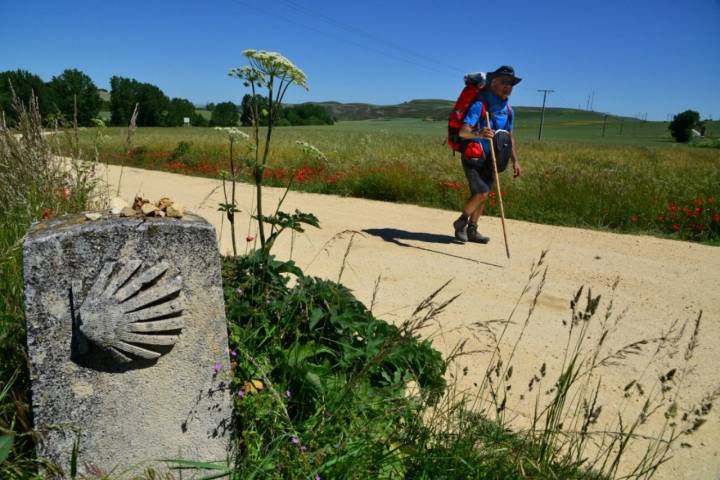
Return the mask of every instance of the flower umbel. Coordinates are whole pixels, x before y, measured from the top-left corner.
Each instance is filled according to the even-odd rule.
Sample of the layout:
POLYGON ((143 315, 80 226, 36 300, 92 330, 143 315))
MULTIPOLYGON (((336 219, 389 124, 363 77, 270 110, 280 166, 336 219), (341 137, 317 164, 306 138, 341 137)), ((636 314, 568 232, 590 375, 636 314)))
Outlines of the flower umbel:
POLYGON ((230 139, 237 140, 249 140, 250 136, 238 128, 234 127, 214 127, 214 130, 222 132, 227 134, 230 139))
POLYGON ((259 86, 265 86, 275 78, 285 82, 294 83, 307 90, 308 89, 306 76, 303 71, 296 66, 288 59, 281 54, 276 52, 270 52, 262 50, 248 49, 241 53, 248 58, 250 65, 229 70, 229 75, 255 84, 259 86))

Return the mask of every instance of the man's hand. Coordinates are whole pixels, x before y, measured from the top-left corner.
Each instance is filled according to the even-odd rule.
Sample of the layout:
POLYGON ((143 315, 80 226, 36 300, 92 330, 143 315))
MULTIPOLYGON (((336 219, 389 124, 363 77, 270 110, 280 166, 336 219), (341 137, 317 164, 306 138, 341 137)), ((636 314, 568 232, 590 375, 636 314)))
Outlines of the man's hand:
POLYGON ((520 176, 522 172, 522 170, 519 161, 515 160, 513 162, 513 171, 514 173, 513 177, 516 178, 520 176))
POLYGON ((477 134, 479 138, 490 139, 494 137, 494 131, 490 128, 485 127, 481 130, 477 131, 477 134))

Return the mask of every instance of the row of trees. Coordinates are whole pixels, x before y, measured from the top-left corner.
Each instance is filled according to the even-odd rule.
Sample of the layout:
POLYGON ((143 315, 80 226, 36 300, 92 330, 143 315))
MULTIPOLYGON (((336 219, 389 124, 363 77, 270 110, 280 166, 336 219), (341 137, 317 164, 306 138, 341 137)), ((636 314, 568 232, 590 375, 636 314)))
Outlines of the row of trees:
POLYGON ((77 120, 80 125, 86 125, 90 123, 92 118, 96 118, 103 103, 97 88, 88 75, 76 69, 66 69, 62 74, 55 76, 48 82, 44 82, 40 77, 25 70, 5 71, 0 73, 0 108, 4 113, 9 124, 15 123, 17 114, 12 106, 13 90, 21 101, 27 104, 34 95, 37 99, 41 115, 45 118, 62 118, 72 121, 77 103, 77 120))
MULTIPOLYGON (((331 125, 335 122, 328 109, 320 105, 307 103, 298 105, 282 106, 278 114, 276 121, 276 126, 305 125, 331 125)), ((241 112, 240 117, 241 124, 245 126, 252 125, 253 113, 253 109, 257 110, 261 125, 267 125, 267 114, 262 112, 269 112, 269 103, 268 98, 261 95, 254 95, 246 94, 242 100, 240 108, 241 112)))
MULTIPOLYGON (((220 126, 251 125, 252 95, 245 95, 240 106, 230 102, 206 105, 212 114, 209 120, 197 112, 192 102, 182 98, 168 98, 158 86, 128 78, 113 76, 110 81, 111 89, 109 102, 103 100, 97 87, 89 76, 77 69, 68 69, 45 83, 39 76, 23 70, 0 72, 0 109, 5 113, 8 124, 13 124, 16 120, 12 102, 12 91, 26 104, 33 96, 37 97, 42 117, 51 120, 72 121, 77 107, 77 121, 80 126, 92 125, 92 119, 97 118, 101 110, 110 110, 110 123, 114 125, 128 125, 137 104, 139 112, 135 122, 139 126, 181 126, 188 117, 192 126, 220 126)), ((327 109, 319 105, 301 104, 282 108, 277 120, 277 126, 333 124, 333 119, 327 109)), ((268 98, 261 96, 256 96, 257 108, 262 123, 267 123, 265 113, 268 109, 268 98)))

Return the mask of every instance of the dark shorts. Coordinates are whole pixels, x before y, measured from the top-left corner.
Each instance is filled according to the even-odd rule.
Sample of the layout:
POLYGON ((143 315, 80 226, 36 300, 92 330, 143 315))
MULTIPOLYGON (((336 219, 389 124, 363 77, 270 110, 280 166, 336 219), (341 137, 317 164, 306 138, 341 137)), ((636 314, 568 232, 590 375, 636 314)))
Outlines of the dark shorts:
POLYGON ((494 174, 491 160, 485 157, 479 158, 467 158, 463 156, 461 159, 464 171, 469 184, 470 190, 472 194, 487 193, 491 190, 494 180, 494 174))

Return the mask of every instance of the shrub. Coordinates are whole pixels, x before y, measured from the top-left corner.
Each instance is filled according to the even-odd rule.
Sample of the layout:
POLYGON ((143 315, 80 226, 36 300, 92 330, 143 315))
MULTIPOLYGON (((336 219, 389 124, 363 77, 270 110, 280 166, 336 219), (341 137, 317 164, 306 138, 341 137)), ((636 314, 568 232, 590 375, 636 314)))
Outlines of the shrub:
POLYGON ((180 162, 187 166, 193 166, 197 163, 190 153, 191 149, 192 143, 183 141, 180 141, 172 152, 170 156, 169 160, 173 162, 180 162))
POLYGON ((212 111, 211 118, 211 125, 216 126, 227 127, 238 126, 239 114, 237 106, 231 102, 221 102, 216 105, 212 111))
POLYGON ((679 114, 675 115, 668 127, 674 139, 678 142, 684 143, 689 141, 691 138, 691 130, 700 125, 700 120, 699 113, 692 110, 687 110, 679 114))

